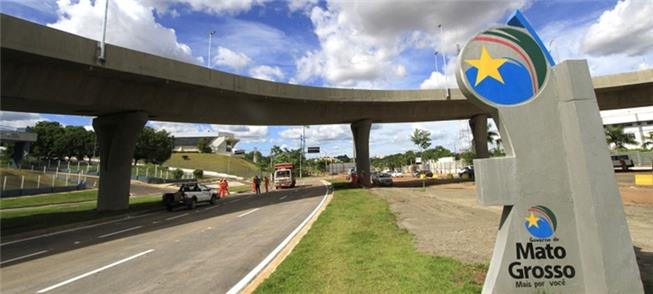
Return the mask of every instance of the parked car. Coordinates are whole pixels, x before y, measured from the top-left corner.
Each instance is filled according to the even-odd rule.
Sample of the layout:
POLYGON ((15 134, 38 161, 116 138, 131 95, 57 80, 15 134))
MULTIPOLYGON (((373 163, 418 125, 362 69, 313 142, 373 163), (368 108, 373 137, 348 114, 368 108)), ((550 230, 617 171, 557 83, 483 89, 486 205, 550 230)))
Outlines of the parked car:
POLYGON ((433 177, 433 173, 429 170, 424 170, 416 172, 412 175, 415 177, 422 177, 420 176, 425 175, 425 177, 429 178, 433 177))
POLYGON ((473 179, 474 177, 474 170, 473 166, 466 166, 459 169, 458 172, 459 177, 462 178, 473 179))
POLYGON ((613 168, 619 168, 623 170, 625 172, 629 170, 629 168, 634 167, 634 163, 633 162, 629 157, 628 155, 612 155, 611 157, 613 165, 613 168))
POLYGON ((204 185, 196 183, 185 183, 180 186, 178 191, 174 193, 164 193, 162 197, 162 202, 168 211, 172 211, 176 206, 185 206, 189 209, 194 209, 199 202, 208 202, 212 205, 217 203, 218 197, 216 191, 209 188, 204 185))
POLYGON ((403 173, 401 172, 393 172, 389 174, 393 177, 403 177, 403 173))
POLYGON ((378 173, 373 176, 372 179, 373 184, 379 185, 382 186, 392 186, 393 182, 392 177, 390 174, 386 173, 378 173))

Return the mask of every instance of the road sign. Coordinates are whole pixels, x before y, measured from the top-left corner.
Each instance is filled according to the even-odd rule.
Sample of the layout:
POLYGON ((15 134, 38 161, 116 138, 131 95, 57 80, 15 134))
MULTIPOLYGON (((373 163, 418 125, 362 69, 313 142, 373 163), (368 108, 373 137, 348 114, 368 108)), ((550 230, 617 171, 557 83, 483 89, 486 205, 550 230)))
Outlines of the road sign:
POLYGON ((420 157, 416 157, 415 159, 415 163, 417 164, 421 164, 422 162, 422 158, 420 157))
POLYGON ((307 147, 307 153, 320 153, 320 147, 307 147))

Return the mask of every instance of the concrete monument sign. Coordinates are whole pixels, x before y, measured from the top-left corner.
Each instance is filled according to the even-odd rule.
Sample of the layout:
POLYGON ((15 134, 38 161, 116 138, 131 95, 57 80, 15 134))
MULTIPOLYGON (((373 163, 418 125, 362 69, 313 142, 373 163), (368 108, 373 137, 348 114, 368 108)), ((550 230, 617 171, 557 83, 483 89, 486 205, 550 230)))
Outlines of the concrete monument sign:
POLYGON ((506 157, 474 160, 477 177, 477 194, 482 205, 504 205, 493 256, 482 293, 642 293, 643 289, 622 205, 604 135, 597 102, 586 62, 579 60, 566 61, 556 66, 533 29, 518 11, 507 25, 486 30, 469 41, 460 54, 457 75, 458 84, 468 98, 491 114, 498 126, 506 151, 506 157))

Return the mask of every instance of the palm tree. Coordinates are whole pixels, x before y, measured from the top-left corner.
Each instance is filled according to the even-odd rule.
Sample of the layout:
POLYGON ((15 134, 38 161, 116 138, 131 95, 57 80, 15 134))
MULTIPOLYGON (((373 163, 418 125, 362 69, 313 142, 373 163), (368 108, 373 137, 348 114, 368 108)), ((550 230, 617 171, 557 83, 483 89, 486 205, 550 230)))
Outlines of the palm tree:
POLYGON ((635 139, 635 135, 630 133, 624 133, 623 126, 610 125, 605 127, 605 134, 608 145, 614 144, 615 148, 613 149, 624 149, 626 144, 637 144, 637 141, 635 139))
POLYGON ((498 145, 501 139, 498 133, 491 130, 492 125, 488 122, 486 126, 487 136, 487 143, 492 144, 497 143, 498 145))
POLYGON ((647 149, 651 146, 653 147, 653 131, 652 131, 648 133, 648 136, 645 136, 643 139, 642 148, 647 149))

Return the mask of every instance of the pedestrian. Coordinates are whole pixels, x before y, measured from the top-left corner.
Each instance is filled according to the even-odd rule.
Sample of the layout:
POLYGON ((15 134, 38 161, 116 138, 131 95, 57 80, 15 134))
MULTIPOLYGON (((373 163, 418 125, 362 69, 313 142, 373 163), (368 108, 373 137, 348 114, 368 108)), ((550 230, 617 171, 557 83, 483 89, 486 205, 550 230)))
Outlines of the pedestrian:
POLYGON ((256 176, 252 178, 252 192, 256 193, 256 183, 257 179, 256 176))
POLYGON ((256 188, 255 188, 257 196, 259 194, 261 194, 260 185, 261 185, 261 181, 260 177, 256 176, 255 178, 255 182, 256 188))
POLYGON ((217 183, 217 187, 219 192, 218 193, 219 198, 223 198, 224 196, 225 191, 224 190, 224 179, 220 179, 217 183))
POLYGON ((265 190, 267 194, 269 191, 269 179, 266 175, 264 178, 265 190))
POLYGON ((219 189, 220 193, 219 195, 221 199, 225 197, 228 193, 228 185, 226 179, 223 178, 219 183, 219 189))
POLYGON ((229 188, 229 183, 227 179, 225 177, 224 181, 225 185, 225 189, 226 195, 230 195, 229 188))

